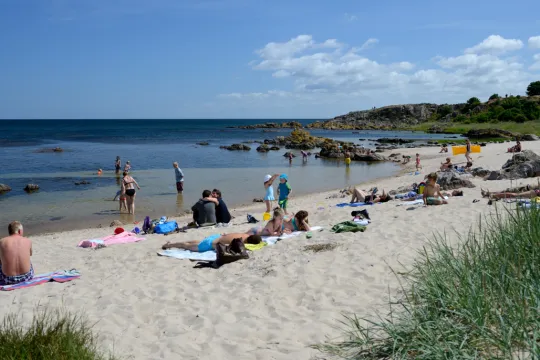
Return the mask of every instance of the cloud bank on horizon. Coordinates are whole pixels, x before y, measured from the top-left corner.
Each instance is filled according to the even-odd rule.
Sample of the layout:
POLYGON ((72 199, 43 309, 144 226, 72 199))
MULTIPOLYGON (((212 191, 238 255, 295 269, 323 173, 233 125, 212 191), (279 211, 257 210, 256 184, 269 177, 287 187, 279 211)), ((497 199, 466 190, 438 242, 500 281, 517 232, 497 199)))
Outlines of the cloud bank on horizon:
POLYGON ((332 38, 318 43, 311 35, 299 35, 285 42, 272 42, 255 51, 259 59, 250 63, 253 71, 262 71, 294 87, 289 91, 275 89, 244 93, 240 92, 220 94, 218 98, 253 104, 271 101, 277 102, 291 99, 305 103, 355 98, 385 105, 441 99, 437 102, 465 102, 468 97, 475 96, 487 99, 492 93, 513 94, 523 94, 530 81, 540 80, 540 36, 530 36, 525 43, 520 39, 508 39, 498 35, 491 35, 475 45, 464 49, 462 53, 451 57, 435 56, 430 60, 433 65, 421 67, 405 59, 399 62, 382 63, 371 59, 363 52, 379 44, 379 39, 369 38, 359 47, 350 46, 332 38))

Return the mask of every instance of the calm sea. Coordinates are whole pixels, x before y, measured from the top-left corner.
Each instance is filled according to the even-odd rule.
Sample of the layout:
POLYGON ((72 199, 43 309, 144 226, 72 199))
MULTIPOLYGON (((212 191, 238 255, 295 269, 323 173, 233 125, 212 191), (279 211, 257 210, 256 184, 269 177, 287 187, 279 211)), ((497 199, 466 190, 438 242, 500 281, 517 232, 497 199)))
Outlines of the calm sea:
MULTIPOLYGON (((137 193, 137 221, 144 216, 176 215, 191 207, 204 189, 220 188, 230 206, 246 203, 264 194, 262 179, 266 173, 288 173, 295 194, 300 194, 342 187, 390 175, 398 169, 391 163, 370 164, 354 162, 348 169, 339 161, 310 158, 306 164, 297 157, 291 165, 282 155, 286 150, 262 154, 255 151, 258 144, 253 144, 250 152, 232 152, 220 149, 220 145, 267 139, 290 134, 290 129, 266 131, 262 129, 248 130, 231 128, 255 123, 292 121, 297 119, 263 120, 200 120, 6 120, 0 121, 0 182, 11 186, 14 191, 0 196, 0 227, 15 219, 23 221, 27 228, 35 232, 50 231, 94 226, 118 218, 128 221, 134 220, 125 215, 119 216, 117 203, 111 201, 119 187, 119 179, 114 174, 114 159, 119 155, 123 162, 130 160, 134 177, 143 189, 137 193), (185 174, 185 190, 183 196, 177 196, 174 185, 173 161, 178 161, 185 174), (28 195, 22 190, 27 183, 39 184, 42 190, 28 195), (39 152, 59 146, 65 150, 61 153, 39 152), (74 185, 81 180, 89 181, 88 185, 74 185), (105 173, 101 176, 94 175, 100 167, 105 173), (209 146, 199 146, 196 142, 208 142, 209 146)), ((397 132, 365 131, 358 134, 348 131, 313 130, 313 135, 351 141, 373 147, 373 141, 359 139, 374 139, 394 136, 411 139, 428 139, 443 138, 445 136, 415 132, 397 132)), ((316 120, 300 120, 304 125, 316 120)))

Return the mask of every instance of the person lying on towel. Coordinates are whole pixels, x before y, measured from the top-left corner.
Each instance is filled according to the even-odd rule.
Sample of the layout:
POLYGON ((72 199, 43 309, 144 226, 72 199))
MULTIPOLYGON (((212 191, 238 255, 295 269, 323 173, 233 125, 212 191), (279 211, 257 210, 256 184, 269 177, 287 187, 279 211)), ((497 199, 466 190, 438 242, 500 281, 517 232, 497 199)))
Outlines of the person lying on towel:
POLYGON ((30 239, 23 237, 23 227, 20 222, 14 221, 8 225, 9 236, 0 240, 0 285, 12 285, 33 279, 34 274, 33 267, 31 263, 32 247, 32 243, 30 239))
POLYGON ((262 239, 260 235, 252 235, 240 233, 232 233, 230 234, 222 234, 224 235, 217 234, 211 235, 201 241, 189 241, 176 243, 172 243, 168 242, 162 246, 162 249, 165 250, 173 248, 185 249, 194 252, 204 252, 208 251, 215 250, 217 242, 226 245, 230 245, 234 239, 241 239, 244 243, 253 244, 258 244, 262 242, 262 239))

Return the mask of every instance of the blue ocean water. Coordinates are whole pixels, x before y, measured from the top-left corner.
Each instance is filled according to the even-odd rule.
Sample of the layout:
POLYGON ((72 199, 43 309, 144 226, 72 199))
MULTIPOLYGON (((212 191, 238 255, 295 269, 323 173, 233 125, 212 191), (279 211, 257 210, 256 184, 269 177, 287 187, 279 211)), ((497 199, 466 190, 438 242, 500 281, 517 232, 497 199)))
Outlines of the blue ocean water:
MULTIPOLYGON (((277 152, 259 153, 254 150, 259 144, 251 143, 252 150, 239 152, 220 149, 221 145, 268 139, 289 134, 291 129, 267 130, 261 129, 247 130, 234 127, 266 122, 280 122, 296 120, 199 120, 24 120, 0 121, 0 182, 11 186, 14 191, 0 196, 0 207, 11 211, 0 211, 0 224, 18 218, 38 230, 54 230, 89 226, 101 221, 118 217, 117 205, 109 201, 119 187, 119 179, 113 174, 115 157, 120 156, 123 164, 130 159, 134 176, 143 189, 137 194, 137 208, 145 214, 160 215, 175 215, 190 207, 204 188, 217 187, 227 194, 230 205, 237 205, 261 196, 262 178, 266 173, 285 172, 293 175, 291 180, 295 185, 295 193, 299 194, 341 187, 392 174, 398 168, 392 163, 373 164, 355 163, 346 169, 340 161, 311 158, 306 164, 298 158, 291 164, 282 156, 286 149, 277 152), (178 161, 186 177, 186 190, 181 198, 176 197, 172 161, 178 161), (40 184, 41 191, 28 195, 22 190, 27 183, 40 184), (60 146, 65 151, 60 153, 39 151, 60 146), (74 185, 81 180, 90 181, 88 185, 74 185), (102 176, 95 175, 100 167, 104 172, 102 176), (204 140, 209 146, 196 145, 204 140)), ((363 131, 359 133, 343 131, 313 130, 311 134, 373 146, 373 141, 360 139, 374 139, 393 136, 410 139, 425 139, 444 138, 444 135, 407 132, 363 131)), ((300 120, 304 125, 316 120, 300 120)))

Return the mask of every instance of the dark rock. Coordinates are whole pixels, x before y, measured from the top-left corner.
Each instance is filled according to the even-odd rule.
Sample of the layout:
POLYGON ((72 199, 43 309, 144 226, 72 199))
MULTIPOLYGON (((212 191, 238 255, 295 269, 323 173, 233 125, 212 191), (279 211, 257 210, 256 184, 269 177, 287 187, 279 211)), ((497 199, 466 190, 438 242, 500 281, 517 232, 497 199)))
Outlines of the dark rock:
POLYGON ((438 177, 437 182, 440 186, 442 190, 450 190, 457 189, 465 187, 470 188, 474 188, 475 186, 471 181, 463 178, 459 175, 452 171, 445 172, 439 173, 438 177))
POLYGON ((484 169, 480 167, 479 168, 475 168, 471 170, 472 175, 478 177, 482 177, 482 178, 490 174, 491 172, 490 170, 484 169))
POLYGON ((11 187, 5 184, 0 184, 0 194, 11 191, 12 190, 11 187))
POLYGON ((39 185, 33 184, 27 184, 24 189, 24 191, 29 192, 33 192, 39 190, 39 185))
POLYGON ((198 142, 197 145, 206 146, 210 145, 209 144, 208 142, 198 142))
POLYGON ((504 130, 497 129, 491 128, 485 129, 472 129, 468 131, 465 135, 466 137, 475 139, 488 138, 514 138, 517 136, 511 132, 504 130))
POLYGON ((480 146, 483 147, 487 146, 487 143, 483 142, 484 143, 480 143, 480 146))
POLYGON ((268 152, 270 148, 269 149, 268 145, 264 144, 256 148, 256 151, 259 152, 268 152))
POLYGON ((271 146, 269 150, 273 151, 277 151, 280 150, 280 147, 276 146, 271 146))
POLYGON ((39 149, 34 152, 38 153, 60 153, 64 151, 62 148, 58 147, 54 148, 51 148, 39 149))
POLYGON ((219 147, 230 151, 247 151, 251 150, 251 147, 248 146, 243 144, 233 144, 229 146, 221 146, 219 147))
POLYGON ((92 184, 88 181, 84 180, 83 181, 77 182, 75 182, 75 185, 85 185, 92 184))
POLYGON ((486 180, 498 180, 502 179, 502 177, 500 171, 491 171, 488 176, 483 179, 486 180))
POLYGON ((520 136, 521 140, 526 141, 536 141, 540 139, 537 135, 533 134, 527 134, 520 136))
POLYGON ((376 141, 383 144, 405 144, 412 143, 415 141, 413 140, 404 139, 398 138, 381 138, 376 141))
POLYGON ((395 157, 401 156, 401 153, 393 153, 389 155, 390 158, 395 157))
POLYGON ((264 202, 263 198, 254 198, 253 201, 254 202, 260 203, 264 202))
POLYGON ((240 126, 236 128, 247 129, 259 129, 261 128, 266 129, 270 129, 291 128, 303 128, 302 124, 298 122, 292 121, 293 122, 275 123, 269 123, 241 126, 240 126))
POLYGON ((506 179, 515 179, 533 177, 540 175, 540 157, 531 150, 524 150, 523 152, 514 154, 512 158, 507 161, 502 167, 501 176, 506 179))
POLYGON ((389 195, 394 195, 398 194, 407 193, 411 191, 414 191, 414 189, 413 185, 408 185, 410 186, 404 186, 400 187, 396 190, 391 190, 389 193, 389 195))

